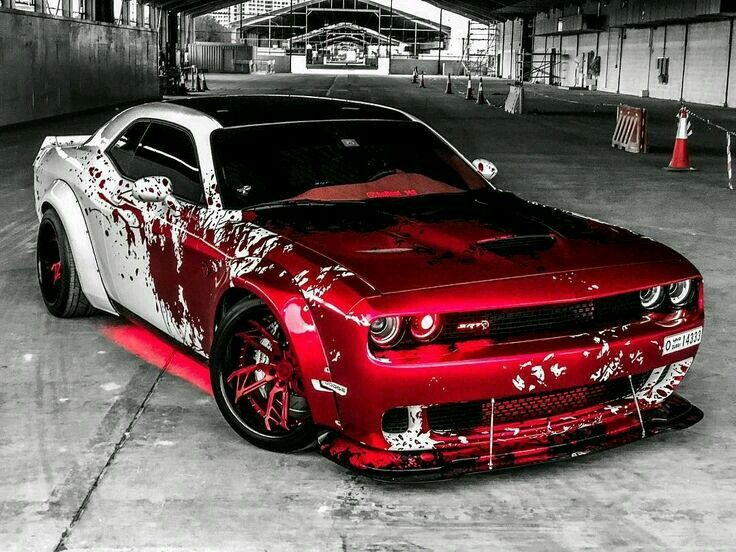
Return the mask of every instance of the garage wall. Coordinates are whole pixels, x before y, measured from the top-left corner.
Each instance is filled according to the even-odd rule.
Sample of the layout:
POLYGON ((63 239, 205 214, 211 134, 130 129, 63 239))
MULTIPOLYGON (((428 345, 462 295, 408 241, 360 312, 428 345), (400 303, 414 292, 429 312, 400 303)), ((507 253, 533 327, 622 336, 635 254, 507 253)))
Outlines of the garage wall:
POLYGON ((720 21, 689 25, 686 58, 687 69, 684 83, 683 96, 687 101, 712 104, 723 104, 725 100, 726 77, 728 65, 729 27, 729 21, 720 21))
POLYGON ((652 59, 649 80, 649 92, 651 97, 664 99, 679 100, 682 87, 682 80, 684 57, 685 31, 685 25, 669 25, 655 28, 653 32, 652 51, 652 59), (659 83, 656 63, 658 57, 670 57, 668 83, 659 83))
POLYGON ((650 29, 626 29, 621 48, 621 64, 622 70, 620 82, 620 93, 641 96, 648 88, 648 81, 650 57, 649 52, 649 41, 650 29))
MULTIPOLYGON (((722 2, 697 2, 653 0, 640 0, 627 3, 607 3, 589 2, 580 6, 575 5, 537 14, 533 40, 535 59, 540 59, 554 47, 561 53, 560 83, 569 86, 575 85, 576 58, 583 53, 596 50, 601 59, 601 71, 596 86, 601 91, 691 102, 736 107, 736 25, 722 2), (595 17, 602 14, 608 30, 596 31, 595 20, 589 20, 591 31, 578 32, 566 26, 580 16, 595 17), (669 77, 667 82, 659 82, 657 63, 659 57, 669 57, 669 77), (717 20, 698 20, 697 17, 721 18, 717 20)), ((511 50, 509 44, 511 21, 504 24, 504 60, 510 60, 511 50)), ((514 21, 514 47, 520 42, 521 20, 514 21)), ((503 74, 509 77, 509 70, 505 68, 503 74)))
POLYGON ((68 19, 12 10, 0 10, 0 126, 115 104, 159 98, 157 70, 158 40, 155 31, 68 19))
MULTIPOLYGON (((428 59, 406 58, 392 57, 390 60, 390 74, 403 74, 408 75, 412 74, 415 67, 419 73, 423 72, 427 75, 437 75, 439 67, 437 59, 428 59)), ((443 66, 446 62, 442 62, 443 66)))
POLYGON ((511 21, 507 21, 501 24, 501 30, 498 34, 499 45, 497 50, 501 55, 500 77, 512 79, 516 77, 515 57, 517 53, 521 52, 522 48, 522 33, 523 23, 521 19, 511 21))
POLYGON ((561 75, 561 84, 565 86, 573 86, 575 83, 575 73, 577 49, 577 36, 564 36, 561 40, 561 45, 560 50, 562 55, 561 60, 560 77, 561 75))
MULTIPOLYGON (((730 106, 736 106, 736 41, 735 39, 731 49, 731 61, 728 88, 728 95, 727 104, 730 106)), ((736 23, 732 20, 731 24, 733 29, 734 36, 736 37, 736 23)))
POLYGON ((601 35, 599 54, 601 57, 601 74, 598 81, 598 89, 609 92, 617 92, 618 88, 621 36, 619 29, 614 29, 601 35))

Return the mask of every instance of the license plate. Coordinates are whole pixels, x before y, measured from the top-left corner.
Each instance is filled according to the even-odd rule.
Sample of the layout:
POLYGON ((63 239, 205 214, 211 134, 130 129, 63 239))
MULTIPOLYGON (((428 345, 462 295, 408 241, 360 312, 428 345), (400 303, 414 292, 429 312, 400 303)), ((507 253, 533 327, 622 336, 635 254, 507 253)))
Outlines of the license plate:
POLYGON ((663 351, 662 354, 664 355, 672 353, 697 345, 701 343, 703 327, 702 326, 691 330, 670 336, 668 336, 664 341, 663 351))

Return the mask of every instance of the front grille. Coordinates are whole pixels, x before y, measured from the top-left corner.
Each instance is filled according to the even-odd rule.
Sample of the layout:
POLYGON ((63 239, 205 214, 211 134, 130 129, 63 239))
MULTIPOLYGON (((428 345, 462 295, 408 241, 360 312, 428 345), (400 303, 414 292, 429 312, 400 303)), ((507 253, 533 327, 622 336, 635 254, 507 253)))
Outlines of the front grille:
POLYGON ((641 318, 643 312, 638 293, 632 293, 582 302, 538 307, 468 313, 456 313, 445 315, 444 328, 436 340, 446 342, 482 338, 490 338, 496 341, 501 341, 548 332, 578 332, 632 322, 641 318))
MULTIPOLYGON (((586 386, 577 387, 564 390, 499 400, 493 405, 493 416, 494 424, 516 422, 548 417, 576 411, 617 400, 631 393, 631 389, 628 378, 620 378, 612 381, 586 386)), ((491 400, 433 406, 427 409, 428 422, 432 431, 457 431, 466 430, 490 424, 491 418, 491 400)), ((638 390, 649 376, 650 372, 631 377, 634 388, 638 390)))

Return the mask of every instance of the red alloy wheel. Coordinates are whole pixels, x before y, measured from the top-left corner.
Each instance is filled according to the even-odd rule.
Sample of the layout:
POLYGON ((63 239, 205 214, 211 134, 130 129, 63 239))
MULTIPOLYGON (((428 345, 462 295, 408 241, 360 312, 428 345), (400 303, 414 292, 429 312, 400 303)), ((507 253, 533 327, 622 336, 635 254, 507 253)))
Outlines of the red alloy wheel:
POLYGON ((49 304, 55 304, 59 299, 62 283, 62 272, 63 268, 61 258, 58 235, 53 225, 47 221, 43 221, 39 231, 37 260, 38 266, 38 275, 40 287, 45 300, 49 304))
POLYGON ((300 379, 296 360, 291 354, 278 323, 271 314, 260 308, 259 316, 244 321, 241 328, 231 336, 228 367, 223 372, 225 394, 231 408, 245 425, 252 431, 270 436, 278 436, 292 433, 309 418, 309 414, 300 379))

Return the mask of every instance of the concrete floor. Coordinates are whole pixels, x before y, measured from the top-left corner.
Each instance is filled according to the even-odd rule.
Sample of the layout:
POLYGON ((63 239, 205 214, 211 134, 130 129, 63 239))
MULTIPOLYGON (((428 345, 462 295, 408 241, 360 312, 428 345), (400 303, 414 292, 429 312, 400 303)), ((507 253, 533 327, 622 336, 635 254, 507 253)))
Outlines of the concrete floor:
MULTIPOLYGON (((616 96, 528 87, 528 115, 512 117, 496 109, 442 94, 444 79, 429 79, 426 91, 412 86, 407 78, 347 76, 212 76, 207 80, 212 90, 302 93, 367 100, 401 107, 427 120, 471 158, 482 155, 495 161, 500 169, 497 185, 533 199, 629 227, 670 245, 692 259, 706 277, 708 326, 698 360, 681 388, 684 395, 707 413, 705 419, 693 428, 569 462, 418 486, 381 484, 347 472, 312 452, 278 456, 247 445, 230 430, 201 386, 207 372, 165 346, 138 348, 135 329, 106 315, 75 321, 58 321, 46 313, 35 284, 34 247, 36 222, 33 212, 31 163, 44 135, 91 133, 113 110, 0 131, 0 186, 5 214, 0 222, 0 477, 0 549, 5 550, 103 549, 322 550, 487 550, 491 549, 550 550, 574 549, 703 550, 733 549, 736 538, 736 479, 733 453, 736 442, 736 371, 731 360, 736 345, 730 320, 736 319, 734 192, 727 190, 724 134, 695 121, 691 151, 698 173, 676 174, 663 171, 671 152, 677 104, 625 97, 622 101, 649 107, 653 154, 637 156, 610 149, 616 96)), ((695 111, 736 130, 736 112, 695 106, 695 111)), ((490 103, 503 103, 504 83, 485 82, 490 103)))

